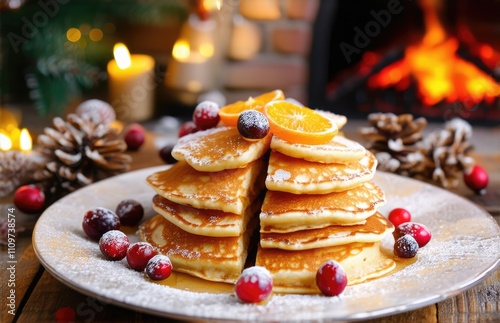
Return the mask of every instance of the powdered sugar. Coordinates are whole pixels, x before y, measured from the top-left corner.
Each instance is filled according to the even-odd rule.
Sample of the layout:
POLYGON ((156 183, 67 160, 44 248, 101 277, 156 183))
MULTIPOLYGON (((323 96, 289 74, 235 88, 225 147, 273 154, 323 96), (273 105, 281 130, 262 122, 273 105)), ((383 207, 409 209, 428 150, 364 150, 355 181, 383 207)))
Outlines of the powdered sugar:
MULTIPOLYGON (((155 192, 145 184, 145 177, 166 167, 162 166, 126 174, 85 187, 54 204, 41 216, 36 225, 33 240, 35 250, 44 267, 57 278, 76 290, 117 305, 162 316, 171 315, 193 319, 269 321, 365 319, 412 309, 436 302, 472 286, 493 270, 499 264, 500 244, 500 231, 495 221, 487 214, 471 203, 448 192, 427 184, 389 174, 377 173, 375 180, 386 192, 388 203, 379 210, 385 215, 393 208, 403 206, 411 212, 413 221, 425 224, 434 233, 431 242, 419 250, 415 262, 389 275, 363 284, 348 286, 340 297, 326 297, 319 295, 272 295, 267 303, 261 305, 241 304, 233 293, 221 294, 199 293, 177 289, 153 283, 144 278, 144 274, 130 269, 125 260, 110 262, 100 255, 98 244, 85 236, 81 228, 82 217, 87 210, 99 206, 112 208, 125 197, 132 196, 145 206, 145 219, 152 216, 151 200, 155 192)), ((383 244, 391 251, 390 246, 395 242, 389 234, 383 244)), ((138 239, 135 234, 129 234, 132 243, 138 239)))

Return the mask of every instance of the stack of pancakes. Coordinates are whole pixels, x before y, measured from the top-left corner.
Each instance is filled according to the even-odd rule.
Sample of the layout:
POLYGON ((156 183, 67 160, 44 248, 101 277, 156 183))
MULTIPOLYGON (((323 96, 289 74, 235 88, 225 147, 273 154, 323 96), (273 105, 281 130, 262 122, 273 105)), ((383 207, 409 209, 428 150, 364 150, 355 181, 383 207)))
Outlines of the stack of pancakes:
MULTIPOLYGON (((396 265, 380 251, 380 240, 395 228, 376 210, 385 203, 384 193, 372 181, 377 165, 375 157, 361 145, 338 134, 329 144, 319 145, 293 144, 270 134, 262 140, 250 142, 244 139, 235 127, 219 126, 181 137, 171 153, 179 162, 166 170, 150 175, 146 181, 158 193, 153 199, 153 208, 158 214, 140 226, 141 239, 154 245, 160 252, 169 256, 175 270, 213 281, 234 283, 244 268, 253 231, 261 234, 255 245, 257 252, 256 259, 250 259, 251 263, 266 267, 273 275, 274 291, 289 293, 318 293, 315 281, 316 272, 322 263, 331 258, 340 262, 346 271, 350 285, 388 273, 396 265)), ((340 128, 347 119, 336 116, 335 121, 340 128)))
POLYGON ((179 161, 167 170, 150 175, 146 182, 158 193, 153 199, 153 208, 158 214, 141 226, 139 231, 142 239, 152 244, 162 253, 169 256, 175 270, 193 275, 207 280, 234 283, 243 269, 248 254, 250 237, 258 226, 258 215, 262 203, 267 163, 267 155, 272 135, 259 141, 250 142, 243 139, 235 127, 218 127, 181 137, 171 154, 179 161))
POLYGON ((377 212, 377 208, 385 203, 385 196, 382 190, 371 181, 376 170, 377 162, 373 154, 357 143, 338 135, 326 145, 307 145, 290 143, 275 136, 272 140, 266 183, 267 191, 260 214, 260 244, 257 251, 256 264, 267 268, 273 276, 274 290, 278 292, 295 293, 313 293, 318 292, 315 280, 317 270, 324 261, 331 259, 338 261, 345 269, 350 285, 383 275, 394 269, 395 263, 381 252, 380 244, 385 235, 393 231, 394 227, 386 218, 377 212))

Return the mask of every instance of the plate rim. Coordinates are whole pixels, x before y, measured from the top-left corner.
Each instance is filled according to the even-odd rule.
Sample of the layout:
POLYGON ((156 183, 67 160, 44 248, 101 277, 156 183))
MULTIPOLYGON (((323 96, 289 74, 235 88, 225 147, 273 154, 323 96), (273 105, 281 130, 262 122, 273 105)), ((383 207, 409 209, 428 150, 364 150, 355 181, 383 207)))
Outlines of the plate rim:
MULTIPOLYGON (((32 235, 32 244, 36 256, 44 268, 55 278, 68 287, 89 297, 94 298, 107 304, 112 304, 123 308, 157 316, 182 320, 191 319, 230 321, 244 321, 244 319, 186 315, 181 313, 162 311, 154 308, 142 306, 96 293, 82 284, 74 281, 53 267, 40 250, 36 238, 41 226, 40 219, 49 214, 51 209, 71 198, 76 194, 81 194, 81 190, 91 190, 93 185, 106 185, 107 182, 115 181, 119 177, 132 177, 145 172, 155 172, 168 169, 171 165, 163 165, 139 169, 107 178, 84 187, 61 198, 43 212, 37 220, 34 227, 32 235)), ((471 279, 451 290, 441 293, 430 295, 424 299, 420 299, 409 304, 392 306, 367 312, 360 312, 341 319, 351 321, 349 320, 372 319, 402 313, 417 309, 440 302, 444 300, 457 295, 477 285, 483 281, 500 266, 500 254, 490 266, 477 274, 471 279)), ((381 171, 377 171, 376 176, 382 176, 397 177, 410 182, 414 181, 420 185, 429 186, 433 189, 442 191, 464 201, 474 207, 491 221, 497 225, 496 228, 497 235, 500 235, 500 228, 492 215, 473 202, 466 198, 426 182, 391 173, 381 171)), ((335 317, 325 317, 322 319, 338 319, 335 317)))

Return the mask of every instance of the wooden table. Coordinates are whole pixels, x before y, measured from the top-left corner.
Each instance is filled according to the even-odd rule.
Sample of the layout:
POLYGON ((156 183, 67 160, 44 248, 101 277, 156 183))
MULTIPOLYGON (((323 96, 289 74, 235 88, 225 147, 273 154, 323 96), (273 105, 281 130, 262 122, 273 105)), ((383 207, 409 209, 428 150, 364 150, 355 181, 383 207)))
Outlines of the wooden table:
MULTIPOLYGON (((15 247, 16 270, 15 275, 15 291, 16 317, 8 313, 8 289, 9 274, 7 267, 7 247, 1 246, 2 278, 2 322, 56 322, 56 313, 62 314, 62 308, 67 308, 76 313, 76 322, 149 322, 172 321, 108 304, 101 303, 97 300, 75 291, 60 282, 45 270, 36 257, 31 242, 32 227, 37 218, 31 216, 19 216, 17 224, 19 231, 23 225, 27 229, 18 235, 15 247)), ((416 310, 392 316, 374 319, 368 322, 500 322, 500 268, 497 268, 492 274, 474 287, 460 294, 438 303, 416 310)), ((486 196, 477 196, 464 187, 457 188, 456 193, 468 198, 485 208, 500 224, 500 151, 498 142, 500 129, 475 130, 474 143, 478 148, 474 156, 479 163, 489 170, 491 182, 486 196)), ((148 132, 147 144, 138 152, 131 153, 133 158, 133 169, 137 169, 164 164, 158 156, 158 151, 153 143, 155 136, 148 132)), ((356 137, 356 122, 344 130, 349 137, 356 137)), ((2 216, 6 216, 5 198, 2 207, 2 216)))

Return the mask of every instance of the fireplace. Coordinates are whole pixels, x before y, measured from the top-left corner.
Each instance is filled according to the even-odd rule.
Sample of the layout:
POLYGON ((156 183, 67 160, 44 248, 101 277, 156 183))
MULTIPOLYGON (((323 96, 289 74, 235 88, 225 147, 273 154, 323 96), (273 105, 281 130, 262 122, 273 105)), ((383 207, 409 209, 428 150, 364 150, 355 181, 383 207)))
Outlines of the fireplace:
POLYGON ((314 27, 313 41, 310 58, 309 106, 332 110, 354 118, 363 117, 372 112, 410 113, 431 119, 444 120, 460 116, 472 123, 495 124, 500 123, 500 22, 497 16, 500 11, 500 2, 488 0, 422 0, 418 1, 392 0, 376 0, 340 1, 322 0, 314 27))

